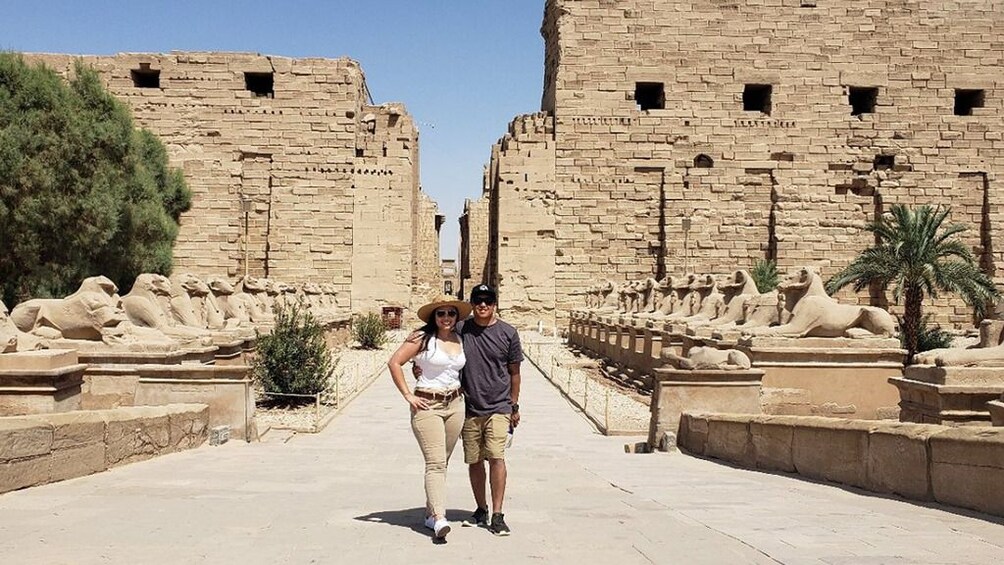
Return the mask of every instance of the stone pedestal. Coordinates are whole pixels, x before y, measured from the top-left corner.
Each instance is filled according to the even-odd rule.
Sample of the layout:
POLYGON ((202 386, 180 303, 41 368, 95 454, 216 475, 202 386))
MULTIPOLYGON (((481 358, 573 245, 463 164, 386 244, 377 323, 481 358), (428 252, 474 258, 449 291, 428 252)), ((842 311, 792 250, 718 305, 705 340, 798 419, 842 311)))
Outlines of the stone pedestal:
POLYGON ((241 365, 245 364, 244 355, 244 345, 245 341, 242 339, 222 339, 216 340, 214 337, 214 344, 216 348, 214 355, 213 365, 241 365))
POLYGON ((900 395, 901 420, 905 422, 930 423, 950 425, 990 425, 992 420, 990 402, 999 400, 1004 392, 1004 367, 967 367, 916 365, 907 367, 903 378, 891 378, 889 382, 897 387, 900 395))
POLYGON ((200 365, 153 365, 137 367, 137 379, 133 404, 137 406, 156 406, 174 404, 205 404, 209 406, 209 426, 229 425, 231 429, 231 436, 250 441, 257 439, 257 433, 252 425, 255 405, 248 367, 237 365, 204 366, 200 365))
POLYGON ((81 388, 86 365, 79 363, 76 350, 42 350, 0 354, 0 416, 14 416, 72 411, 79 408, 81 388))
POLYGON ((736 348, 750 356, 754 368, 765 372, 761 402, 765 414, 829 416, 864 419, 892 419, 898 416, 899 393, 888 379, 902 376, 905 354, 896 339, 747 337, 737 340, 736 348))
POLYGON ((681 415, 685 412, 760 414, 760 388, 764 372, 756 369, 744 370, 683 370, 664 368, 654 370, 653 393, 651 403, 651 416, 648 442, 655 446, 666 431, 677 435, 681 415))

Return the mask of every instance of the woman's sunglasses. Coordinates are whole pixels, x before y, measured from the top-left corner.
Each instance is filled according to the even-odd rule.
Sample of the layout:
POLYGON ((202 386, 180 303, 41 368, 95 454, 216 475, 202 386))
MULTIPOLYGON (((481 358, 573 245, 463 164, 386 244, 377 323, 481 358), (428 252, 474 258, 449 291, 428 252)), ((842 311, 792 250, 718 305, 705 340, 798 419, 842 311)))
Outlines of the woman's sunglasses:
POLYGON ((439 318, 447 317, 454 318, 458 316, 458 312, 454 310, 437 310, 435 313, 436 317, 439 318))

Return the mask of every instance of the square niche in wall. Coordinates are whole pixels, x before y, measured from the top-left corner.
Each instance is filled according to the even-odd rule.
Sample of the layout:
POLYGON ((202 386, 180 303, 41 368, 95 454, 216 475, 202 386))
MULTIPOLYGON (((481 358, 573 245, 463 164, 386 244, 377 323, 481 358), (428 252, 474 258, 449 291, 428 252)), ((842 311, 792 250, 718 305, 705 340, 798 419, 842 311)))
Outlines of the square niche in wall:
POLYGON ((274 98, 274 80, 273 73, 269 72, 244 72, 246 90, 252 92, 255 97, 263 97, 274 98))
POLYGON ((139 68, 130 70, 131 77, 134 87, 139 88, 160 88, 160 70, 151 69, 149 63, 141 63, 139 68))
POLYGON ((665 96, 664 83, 658 82, 637 82, 635 90, 635 100, 639 109, 645 111, 655 109, 665 109, 665 96))
POLYGON ((984 107, 985 101, 985 91, 981 89, 956 89, 955 94, 954 115, 967 116, 972 115, 975 108, 980 108, 984 107))
POLYGON ((855 87, 851 86, 848 91, 848 99, 852 109, 851 114, 856 117, 865 114, 874 113, 876 109, 879 90, 877 87, 855 87))
POLYGON ((772 101, 772 85, 766 84, 746 84, 743 93, 743 111, 760 112, 770 116, 772 101))

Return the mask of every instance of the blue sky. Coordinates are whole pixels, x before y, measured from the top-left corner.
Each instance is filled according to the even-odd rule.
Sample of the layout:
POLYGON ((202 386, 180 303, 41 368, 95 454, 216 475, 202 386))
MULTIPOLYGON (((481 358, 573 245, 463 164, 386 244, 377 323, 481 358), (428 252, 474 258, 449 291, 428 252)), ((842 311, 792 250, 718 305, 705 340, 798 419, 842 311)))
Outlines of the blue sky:
POLYGON ((457 257, 459 232, 457 221, 465 199, 480 195, 482 168, 489 158, 491 144, 502 135, 513 116, 539 110, 543 71, 543 42, 539 33, 545 0, 293 0, 268 2, 255 0, 91 1, 4 0, 0 24, 0 50, 85 54, 112 54, 118 52, 165 52, 173 50, 245 51, 294 57, 350 57, 361 62, 375 103, 403 102, 420 125, 422 188, 437 201, 447 220, 442 233, 442 257, 457 257))

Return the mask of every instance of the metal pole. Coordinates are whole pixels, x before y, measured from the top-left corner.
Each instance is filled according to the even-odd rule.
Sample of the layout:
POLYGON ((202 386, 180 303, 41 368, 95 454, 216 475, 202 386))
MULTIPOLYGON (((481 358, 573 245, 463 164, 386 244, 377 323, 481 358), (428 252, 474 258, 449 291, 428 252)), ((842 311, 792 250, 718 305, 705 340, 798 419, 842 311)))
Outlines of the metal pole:
POLYGON ((604 417, 604 421, 605 431, 608 432, 610 428, 609 423, 609 411, 610 389, 608 385, 605 390, 605 398, 604 417))
POLYGON ((341 408, 340 397, 340 381, 341 373, 339 372, 335 374, 335 405, 336 409, 341 408))

